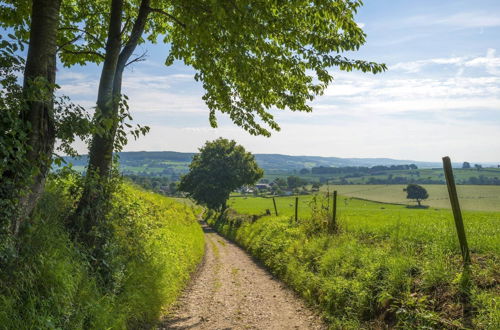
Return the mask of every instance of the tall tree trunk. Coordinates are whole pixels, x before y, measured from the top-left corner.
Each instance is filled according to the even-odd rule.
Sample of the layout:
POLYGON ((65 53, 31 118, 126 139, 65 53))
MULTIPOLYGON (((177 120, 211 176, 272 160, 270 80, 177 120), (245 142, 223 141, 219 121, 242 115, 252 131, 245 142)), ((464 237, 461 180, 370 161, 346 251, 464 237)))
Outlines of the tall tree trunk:
POLYGON ((114 145, 118 122, 119 103, 121 92, 123 72, 142 35, 147 21, 147 17, 150 11, 149 6, 150 0, 142 0, 138 15, 133 27, 130 37, 125 47, 121 51, 121 14, 124 0, 113 0, 106 52, 99 88, 97 104, 99 111, 97 115, 101 117, 96 119, 103 120, 113 123, 111 127, 107 127, 105 134, 94 134, 92 138, 87 175, 87 182, 74 219, 79 218, 79 230, 85 235, 89 234, 98 219, 102 204, 96 201, 109 198, 103 195, 107 191, 105 186, 111 170, 114 145))
MULTIPOLYGON (((102 194, 94 185, 95 179, 100 180, 107 177, 110 167, 106 164, 111 164, 112 146, 108 142, 107 135, 94 134, 90 148, 90 156, 85 187, 74 216, 71 220, 70 225, 75 232, 76 236, 85 242, 90 246, 95 245, 94 236, 92 230, 98 220, 100 204, 94 205, 97 198, 102 194), (110 155, 109 163, 100 160, 103 155, 110 155)), ((105 56, 98 89, 97 106, 95 117, 97 121, 107 118, 113 118, 114 104, 117 101, 113 99, 113 85, 116 69, 121 48, 121 28, 123 8, 123 0, 112 0, 105 56)))
MULTIPOLYGON (((114 110, 118 100, 114 96, 113 90, 116 71, 121 48, 121 25, 123 6, 123 0, 112 0, 111 13, 108 31, 108 37, 106 47, 105 59, 100 79, 97 102, 98 114, 103 119, 115 119, 114 110)), ((88 168, 89 172, 93 171, 100 176, 106 177, 109 173, 112 155, 113 145, 113 141, 109 141, 109 137, 114 134, 108 133, 104 135, 100 134, 94 134, 91 145, 89 155, 89 163, 88 168)))
POLYGON ((114 101, 112 104, 112 109, 107 113, 102 112, 103 118, 110 119, 114 123, 106 135, 94 135, 92 145, 95 148, 91 148, 89 155, 89 169, 96 169, 99 175, 106 177, 109 173, 111 167, 114 142, 118 124, 117 120, 119 109, 119 102, 121 95, 122 82, 124 70, 142 35, 145 27, 150 10, 149 5, 151 0, 142 0, 139 10, 137 18, 132 29, 130 37, 127 43, 119 55, 114 75, 113 82, 112 97, 114 101))
POLYGON ((29 124, 28 143, 29 148, 26 159, 38 169, 28 189, 27 195, 23 196, 20 201, 21 209, 20 215, 13 225, 13 233, 17 234, 22 223, 29 217, 37 202, 45 185, 45 179, 50 167, 55 138, 55 130, 53 108, 53 95, 55 83, 57 42, 57 33, 61 0, 33 0, 31 19, 30 39, 24 75, 23 90, 27 102, 26 107, 21 114, 22 120, 29 124))

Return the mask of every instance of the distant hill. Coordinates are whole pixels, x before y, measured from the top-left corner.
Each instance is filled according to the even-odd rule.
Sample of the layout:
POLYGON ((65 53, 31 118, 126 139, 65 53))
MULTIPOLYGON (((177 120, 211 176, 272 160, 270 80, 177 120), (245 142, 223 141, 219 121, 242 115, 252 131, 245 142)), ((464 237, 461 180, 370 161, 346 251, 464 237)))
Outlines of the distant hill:
POLYGON ((442 167, 440 162, 422 162, 410 160, 399 160, 387 158, 346 158, 332 157, 310 156, 295 156, 276 154, 255 154, 256 159, 259 164, 264 170, 279 171, 284 170, 288 172, 291 170, 299 170, 303 168, 309 168, 323 166, 339 167, 348 166, 363 166, 370 167, 380 165, 388 166, 393 165, 401 165, 414 164, 421 168, 427 168, 442 167))
MULTIPOLYGON (((408 182, 417 183, 427 183, 444 184, 444 177, 441 162, 425 162, 384 158, 350 158, 307 156, 296 156, 277 154, 254 154, 259 166, 265 170, 265 179, 272 180, 277 177, 286 177, 290 175, 298 175, 311 182, 316 181, 323 182, 327 180, 341 184, 404 184, 408 182), (395 166, 415 164, 419 170, 413 168, 399 169, 395 166), (357 167, 372 168, 368 172, 357 167), (341 168, 337 173, 330 167, 341 168), (385 167, 393 167, 389 169, 379 169, 374 167, 385 167), (307 171, 301 171, 304 167, 307 171)), ((187 153, 167 151, 161 152, 143 152, 119 152, 121 170, 123 174, 153 177, 166 177, 172 181, 177 181, 181 175, 187 172, 190 163, 195 153, 187 153)), ((462 163, 454 163, 457 184, 500 184, 500 168, 484 168, 480 172, 473 168, 464 170, 460 169, 462 163)), ((83 156, 77 159, 66 158, 66 162, 71 162, 76 170, 83 171, 87 163, 87 156, 83 156)), ((486 166, 493 164, 482 164, 486 166)))
MULTIPOLYGON (((288 173, 305 168, 309 169, 314 167, 325 166, 339 167, 346 166, 363 166, 370 167, 378 165, 386 165, 384 166, 397 165, 414 164, 421 168, 426 168, 441 167, 441 163, 435 162, 422 162, 410 160, 400 160, 385 158, 347 158, 331 157, 309 156, 296 156, 277 154, 254 154, 259 165, 268 173, 288 173)), ((165 174, 182 173, 186 172, 189 164, 195 153, 187 153, 168 151, 155 152, 149 151, 142 151, 140 152, 123 152, 119 153, 121 167, 126 172, 165 172, 165 174)), ((66 158, 67 161, 72 163, 75 167, 84 167, 87 163, 87 156, 83 156, 77 159, 66 158)))

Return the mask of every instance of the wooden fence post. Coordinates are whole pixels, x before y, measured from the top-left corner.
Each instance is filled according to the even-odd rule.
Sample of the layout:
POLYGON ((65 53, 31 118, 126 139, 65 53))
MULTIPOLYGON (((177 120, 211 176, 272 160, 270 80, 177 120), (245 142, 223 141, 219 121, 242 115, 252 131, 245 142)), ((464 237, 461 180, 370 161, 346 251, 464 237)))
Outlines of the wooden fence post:
POLYGON ((272 198, 275 212, 275 215, 278 216, 278 214, 276 202, 274 197, 272 198))
POLYGON ((336 219, 337 207, 337 193, 336 189, 333 193, 333 201, 332 218, 332 232, 336 231, 337 227, 336 219))
POLYGON ((295 222, 298 222, 298 202, 299 198, 297 197, 296 196, 295 203, 295 222))
POLYGON ((464 226, 457 193, 456 188, 450 157, 443 157, 443 166, 445 174, 448 191, 454 217, 455 223, 460 245, 462 255, 464 263, 467 267, 471 263, 470 254, 467 242, 464 226))

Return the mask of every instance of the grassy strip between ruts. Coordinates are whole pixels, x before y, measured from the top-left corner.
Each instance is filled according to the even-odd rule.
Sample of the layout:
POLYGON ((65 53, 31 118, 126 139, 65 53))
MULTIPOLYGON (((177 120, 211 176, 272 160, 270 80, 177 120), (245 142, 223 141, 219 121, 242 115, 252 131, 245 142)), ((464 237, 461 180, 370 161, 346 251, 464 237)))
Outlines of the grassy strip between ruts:
POLYGON ((257 258, 274 274, 280 278, 312 304, 319 307, 333 329, 380 328, 390 327, 403 328, 459 328, 500 329, 499 286, 499 251, 500 243, 498 213, 472 212, 467 214, 473 262, 469 272, 463 273, 452 220, 445 209, 441 212, 433 210, 409 210, 392 204, 381 210, 380 204, 357 201, 348 212, 345 208, 339 220, 341 230, 335 234, 327 234, 324 228, 325 213, 300 218, 298 223, 291 222, 291 216, 264 216, 253 222, 251 216, 231 212, 224 218, 210 219, 209 223, 225 236, 235 241, 257 258))
POLYGON ((70 239, 63 222, 75 205, 75 197, 71 192, 72 183, 65 179, 55 179, 50 181, 28 232, 24 235, 18 258, 9 269, 0 270, 0 329, 103 329, 148 328, 155 324, 165 308, 173 303, 188 280, 190 275, 202 258, 204 251, 204 240, 202 231, 195 217, 201 210, 153 193, 146 192, 126 184, 121 185, 113 198, 113 206, 108 217, 114 228, 112 255, 107 258, 113 285, 103 286, 96 275, 91 272, 85 252, 70 239))

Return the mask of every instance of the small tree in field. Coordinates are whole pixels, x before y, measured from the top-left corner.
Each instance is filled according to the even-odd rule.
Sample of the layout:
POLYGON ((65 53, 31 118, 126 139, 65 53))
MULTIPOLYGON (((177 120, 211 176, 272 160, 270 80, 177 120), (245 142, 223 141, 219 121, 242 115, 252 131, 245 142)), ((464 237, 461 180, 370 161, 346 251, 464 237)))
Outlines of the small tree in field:
POLYGON ((226 204, 231 192, 244 185, 254 185, 263 175, 263 170, 259 168, 252 154, 245 151, 242 145, 237 145, 235 141, 221 138, 211 142, 207 142, 200 150, 199 148, 200 153, 194 156, 189 168, 191 169, 188 174, 182 177, 178 189, 185 192, 199 204, 205 205, 211 209, 222 211, 226 210, 226 204))
POLYGON ((402 189, 407 192, 407 199, 414 199, 418 202, 418 206, 421 206, 421 201, 426 199, 429 197, 428 193, 425 188, 419 185, 415 184, 408 184, 406 188, 402 189))

